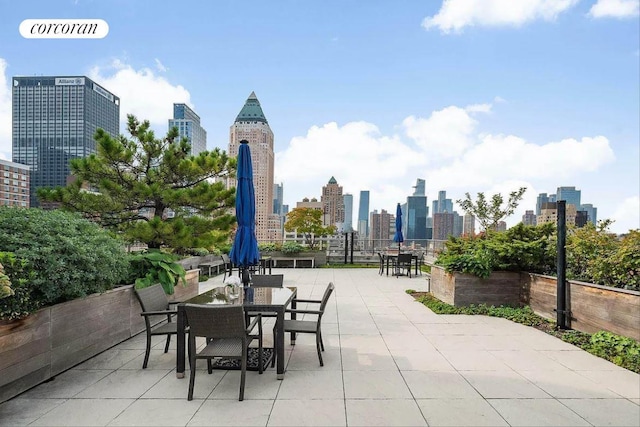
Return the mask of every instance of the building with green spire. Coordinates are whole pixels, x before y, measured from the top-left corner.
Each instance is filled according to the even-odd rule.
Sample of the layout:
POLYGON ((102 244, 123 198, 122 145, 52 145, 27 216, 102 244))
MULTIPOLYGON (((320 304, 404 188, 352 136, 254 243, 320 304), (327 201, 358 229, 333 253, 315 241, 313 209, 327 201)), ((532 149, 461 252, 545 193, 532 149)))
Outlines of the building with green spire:
MULTIPOLYGON (((282 232, 278 215, 273 213, 274 161, 274 134, 270 128, 256 94, 252 91, 230 128, 229 156, 238 156, 240 141, 247 140, 250 147, 254 174, 253 178, 256 202, 256 236, 259 242, 282 241, 282 232)), ((235 186, 234 180, 229 184, 235 186)))

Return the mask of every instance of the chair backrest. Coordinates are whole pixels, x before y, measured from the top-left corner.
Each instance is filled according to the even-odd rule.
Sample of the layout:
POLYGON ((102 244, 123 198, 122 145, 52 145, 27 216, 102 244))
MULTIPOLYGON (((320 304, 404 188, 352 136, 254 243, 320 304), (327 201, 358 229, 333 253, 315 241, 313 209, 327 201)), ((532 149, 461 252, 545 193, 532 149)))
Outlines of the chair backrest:
POLYGON ((381 262, 383 262, 383 258, 384 260, 382 253, 380 252, 378 252, 379 260, 381 262))
POLYGON ((136 296, 144 312, 159 311, 168 310, 169 302, 166 293, 160 284, 156 284, 149 287, 139 289, 135 289, 136 296))
POLYGON ((245 323, 244 308, 240 305, 209 305, 185 304, 184 308, 189 328, 189 333, 195 336, 214 338, 235 338, 244 337, 246 328, 245 323))
POLYGON ((225 265, 230 263, 230 259, 228 255, 226 254, 222 254, 221 257, 223 261, 225 264, 225 265))
POLYGON ((324 311, 330 296, 335 288, 334 283, 330 282, 325 290, 325 291, 322 298, 319 310, 322 314, 324 311))
POLYGON ((252 286, 259 287, 277 287, 279 288, 283 286, 284 276, 283 274, 277 274, 273 275, 252 275, 252 286))
POLYGON ((408 253, 406 254, 399 254, 398 257, 397 262, 398 260, 398 264, 410 264, 412 260, 412 254, 408 253))

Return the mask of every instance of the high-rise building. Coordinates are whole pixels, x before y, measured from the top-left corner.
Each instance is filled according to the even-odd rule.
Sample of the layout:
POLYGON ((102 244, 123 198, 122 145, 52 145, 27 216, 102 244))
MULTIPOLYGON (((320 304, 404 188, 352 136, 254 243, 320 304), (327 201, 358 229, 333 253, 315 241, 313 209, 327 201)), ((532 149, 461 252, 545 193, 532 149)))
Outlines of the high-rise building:
POLYGON ((407 202, 403 206, 403 228, 404 238, 408 245, 413 240, 419 240, 423 242, 416 242, 424 244, 427 238, 427 219, 428 215, 427 198, 425 194, 425 180, 421 179, 417 179, 413 196, 407 196, 407 202))
POLYGON ((522 217, 522 221, 524 225, 536 226, 537 222, 536 215, 533 210, 526 210, 525 214, 522 217))
POLYGON ((536 208, 535 215, 541 215, 541 213, 542 205, 549 202, 549 198, 547 194, 548 193, 539 193, 538 197, 537 195, 536 208))
POLYGON ((358 218, 357 229, 358 233, 361 237, 365 237, 369 235, 369 204, 370 192, 365 190, 360 192, 359 205, 358 218))
POLYGON ((93 137, 97 129, 101 128, 115 138, 119 135, 120 99, 116 96, 85 76, 42 76, 38 77, 12 77, 12 161, 30 167, 30 207, 39 207, 36 192, 38 188, 47 187, 66 186, 68 177, 71 173, 69 163, 70 159, 86 157, 96 152, 96 142, 93 137))
POLYGON ((507 223, 504 221, 500 221, 497 223, 496 230, 496 231, 501 232, 503 232, 507 230, 507 223))
POLYGON ((0 205, 5 206, 29 207, 29 197, 30 175, 29 166, 0 159, 0 177, 2 177, 2 185, 0 185, 0 205))
POLYGON ((283 198, 284 200, 283 193, 283 183, 278 184, 274 184, 273 189, 274 198, 273 201, 273 214, 283 215, 283 198))
POLYGON ((168 119, 168 128, 177 127, 180 138, 185 137, 187 138, 191 146, 191 154, 196 156, 201 152, 206 151, 206 131, 200 124, 200 117, 189 107, 185 104, 181 103, 173 103, 173 119, 168 119))
MULTIPOLYGON (((230 129, 229 156, 237 156, 241 140, 247 140, 251 151, 253 170, 253 176, 256 204, 256 236, 258 240, 267 242, 278 240, 278 230, 272 226, 278 222, 273 211, 274 157, 274 137, 260 104, 254 92, 252 91, 230 129)), ((229 185, 235 186, 235 180, 229 179, 229 185)))
POLYGON ((581 190, 578 190, 574 187, 557 187, 556 200, 557 201, 563 200, 566 201, 567 205, 570 204, 575 205, 576 209, 580 207, 581 203, 581 190))
MULTIPOLYGON (((550 222, 557 223, 557 202, 548 202, 543 204, 541 211, 541 215, 537 215, 536 221, 537 225, 550 222)), ((575 205, 568 203, 565 206, 565 220, 566 224, 576 225, 576 219, 578 215, 575 205)), ((582 215, 580 219, 579 217, 579 222, 582 221, 582 215)))
POLYGON ((597 225, 597 207, 594 207, 593 204, 583 204, 579 207, 580 211, 586 211, 587 213, 587 221, 593 223, 591 224, 597 225))
POLYGON ((433 214, 433 240, 445 240, 454 233, 454 223, 455 221, 453 213, 446 212, 440 213, 433 214))
POLYGON ((308 208, 318 210, 323 210, 323 206, 321 201, 320 203, 316 198, 312 198, 310 199, 306 197, 300 202, 296 202, 296 208, 308 208))
POLYGON ((453 236, 458 237, 462 235, 463 233, 463 229, 464 225, 463 220, 463 216, 458 215, 458 212, 454 211, 453 213, 454 217, 453 230, 453 236))
POLYGON ((463 216, 463 235, 471 236, 475 235, 475 218, 476 217, 471 214, 467 213, 463 216))
POLYGON ((432 203, 432 215, 436 213, 442 213, 446 212, 451 213, 453 212, 453 204, 451 199, 446 199, 446 191, 442 190, 438 192, 438 200, 434 200, 432 203))
POLYGON ((369 238, 371 248, 380 249, 388 246, 392 243, 393 235, 392 226, 394 229, 395 220, 395 216, 383 209, 379 214, 375 209, 370 216, 370 225, 371 223, 369 238))
POLYGON ((323 186, 322 191, 321 201, 323 205, 323 209, 325 218, 324 226, 335 225, 340 229, 344 221, 345 216, 344 205, 343 188, 337 183, 336 179, 332 176, 328 182, 327 185, 323 186))
POLYGON ((353 231, 353 194, 344 194, 344 210, 345 214, 344 225, 344 231, 349 232, 353 231))

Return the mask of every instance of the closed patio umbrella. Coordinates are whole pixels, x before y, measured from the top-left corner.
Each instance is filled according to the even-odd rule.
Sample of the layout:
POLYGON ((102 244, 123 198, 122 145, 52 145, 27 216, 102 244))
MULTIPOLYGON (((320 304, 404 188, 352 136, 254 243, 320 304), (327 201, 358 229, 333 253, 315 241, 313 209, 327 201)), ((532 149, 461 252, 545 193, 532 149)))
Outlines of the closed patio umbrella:
POLYGON ((238 225, 233 244, 229 255, 231 262, 242 268, 242 283, 247 288, 249 279, 248 267, 257 264, 260 258, 255 231, 255 201, 253 179, 253 170, 250 150, 248 141, 242 140, 239 147, 237 167, 237 177, 236 198, 235 203, 237 224, 238 225))
POLYGON ((398 243, 398 254, 400 254, 400 248, 401 244, 404 240, 402 232, 402 212, 401 207, 399 202, 397 205, 395 223, 395 233, 393 239, 393 241, 398 243))

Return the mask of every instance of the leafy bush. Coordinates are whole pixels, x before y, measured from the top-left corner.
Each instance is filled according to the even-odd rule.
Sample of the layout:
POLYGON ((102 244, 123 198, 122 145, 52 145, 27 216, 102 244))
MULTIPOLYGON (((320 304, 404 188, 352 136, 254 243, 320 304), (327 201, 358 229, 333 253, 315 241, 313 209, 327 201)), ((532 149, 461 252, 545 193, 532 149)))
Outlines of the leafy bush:
MULTIPOLYGON (((7 207, 0 207, 0 251, 12 252, 23 270, 19 272, 13 271, 14 277, 10 277, 15 287, 15 280, 28 278, 29 299, 39 306, 51 305, 111 289, 126 277, 129 268, 128 257, 121 242, 97 225, 74 214, 61 211, 47 211, 39 209, 19 209, 7 207)), ((1 304, 19 307, 15 310, 24 313, 30 309, 20 310, 21 305, 13 296, 1 299, 1 304)))
POLYGON ((569 279, 581 280, 603 285, 635 290, 640 290, 640 230, 632 230, 620 239, 614 234, 607 231, 612 221, 599 221, 598 226, 589 223, 585 227, 573 230, 569 234, 567 240, 567 275, 569 279))
POLYGON ((42 301, 33 299, 31 289, 29 285, 29 277, 34 274, 26 268, 27 261, 23 260, 18 260, 14 254, 9 252, 0 252, 0 262, 4 267, 5 272, 11 283, 13 294, 1 299, 0 300, 0 319, 11 320, 15 320, 25 317, 39 308, 43 305, 42 301))
POLYGON ((290 241, 288 241, 284 243, 283 242, 281 251, 285 254, 292 254, 301 252, 304 248, 302 245, 296 242, 290 241))
POLYGON ((9 277, 4 273, 4 268, 0 262, 0 299, 3 298, 14 295, 15 293, 11 286, 11 281, 9 277))
POLYGON ((180 264, 176 262, 177 256, 157 250, 147 250, 149 251, 137 253, 131 256, 131 281, 134 281, 136 289, 140 289, 160 283, 165 291, 166 294, 170 295, 174 293, 174 288, 180 278, 185 285, 186 283, 186 271, 180 264))
POLYGON ((495 232, 483 233, 476 236, 451 237, 445 244, 445 249, 438 256, 436 264, 442 266, 448 272, 459 272, 471 274, 484 278, 488 277, 492 271, 502 270, 513 271, 527 271, 537 273, 549 273, 555 266, 555 248, 554 229, 553 224, 545 224, 538 226, 527 226, 521 223, 504 232, 495 232))
POLYGON ((196 256, 205 256, 209 254, 210 253, 208 249, 204 248, 191 248, 189 251, 191 255, 196 256))
POLYGON ((273 242, 264 242, 262 243, 258 243, 258 248, 260 252, 271 252, 280 251, 282 248, 282 244, 273 242))

